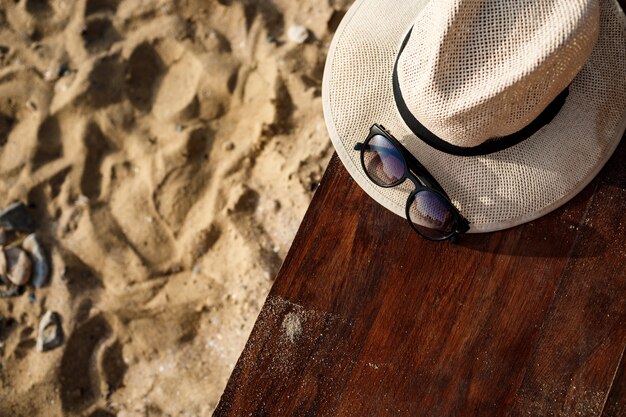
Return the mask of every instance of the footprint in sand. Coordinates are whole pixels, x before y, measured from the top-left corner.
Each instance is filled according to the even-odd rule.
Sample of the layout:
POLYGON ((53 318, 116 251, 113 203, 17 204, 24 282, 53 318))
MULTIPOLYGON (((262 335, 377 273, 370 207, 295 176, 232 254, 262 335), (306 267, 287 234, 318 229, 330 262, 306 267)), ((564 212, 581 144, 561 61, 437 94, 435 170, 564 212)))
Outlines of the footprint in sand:
POLYGON ((185 50, 182 46, 165 41, 163 45, 169 56, 163 56, 164 63, 168 69, 160 81, 154 99, 152 111, 155 117, 162 121, 182 122, 198 116, 199 104, 197 94, 198 86, 203 70, 202 63, 190 52, 185 50))
POLYGON ((201 127, 190 131, 186 136, 180 147, 173 151, 171 156, 164 157, 164 163, 168 172, 158 186, 154 194, 154 201, 158 212, 173 231, 177 232, 182 227, 188 213, 197 200, 190 197, 202 195, 202 191, 206 186, 210 173, 205 165, 213 148, 214 141, 211 132, 201 127))
POLYGON ((112 328, 105 318, 101 314, 89 319, 78 327, 71 335, 67 343, 61 362, 59 379, 61 390, 60 394, 63 410, 67 412, 80 412, 107 396, 121 384, 126 368, 121 355, 121 347, 118 342, 108 343, 112 336, 112 328))
POLYGON ((115 144, 103 134, 99 126, 95 123, 90 123, 85 132, 83 140, 86 155, 81 177, 80 186, 83 195, 92 200, 96 200, 100 197, 103 177, 101 167, 106 156, 112 153, 116 150, 115 144))
POLYGON ((103 178, 101 170, 102 163, 106 157, 117 149, 115 144, 106 136, 102 132, 99 126, 94 122, 89 123, 84 128, 72 118, 60 116, 49 116, 39 127, 32 166, 32 170, 36 171, 40 169, 45 170, 44 166, 60 159, 65 156, 74 157, 78 154, 82 156, 82 163, 74 163, 73 170, 80 178, 80 190, 81 194, 92 200, 97 200, 100 196, 103 178), (69 155, 65 155, 66 148, 69 155))
POLYGON ((40 167, 50 162, 62 157, 63 151, 63 144, 61 138, 61 130, 59 122, 57 118, 53 116, 50 116, 40 125, 37 136, 37 142, 35 155, 33 161, 33 170, 36 170, 40 167))
POLYGON ((68 107, 80 108, 84 106, 91 110, 104 108, 121 102, 124 98, 125 64, 118 53, 99 57, 86 63, 83 67, 79 68, 70 85, 60 91, 57 91, 51 104, 51 113, 56 114, 68 107))
POLYGON ((10 133, 15 123, 15 118, 6 114, 0 113, 0 147, 6 144, 8 140, 9 133, 10 133))
POLYGON ((132 104, 138 109, 147 112, 151 110, 154 98, 154 90, 156 90, 157 84, 165 71, 165 64, 158 53, 151 44, 144 42, 137 46, 130 55, 128 62, 126 78, 126 94, 132 104))
POLYGON ((259 251, 259 259, 262 261, 264 269, 272 279, 278 272, 282 263, 282 260, 278 253, 274 250, 275 246, 271 238, 260 222, 255 218, 255 213, 259 206, 261 196, 257 191, 245 186, 232 188, 229 198, 226 209, 229 219, 253 249, 259 251))
MULTIPOLYGON (((0 79, 0 175, 10 184, 10 176, 19 175, 20 171, 31 158, 37 142, 37 130, 45 111, 35 104, 43 100, 41 95, 33 92, 43 87, 43 81, 31 71, 16 70, 15 72, 7 71, 0 79)), ((0 192, 5 191, 0 188, 0 192)))
POLYGON ((198 113, 198 100, 197 95, 198 85, 203 71, 203 67, 200 61, 182 45, 174 41, 166 40, 161 40, 150 43, 146 42, 140 43, 129 56, 125 82, 128 98, 135 107, 146 112, 150 111, 159 121, 178 123, 194 118, 198 113))
POLYGON ((25 8, 27 12, 33 16, 38 19, 49 19, 54 13, 54 9, 47 0, 25 0, 25 8))
POLYGON ((219 43, 219 47, 214 47, 211 52, 200 56, 189 50, 181 43, 166 38, 138 44, 129 55, 127 64, 125 85, 127 97, 136 108, 142 111, 151 113, 160 123, 182 123, 198 117, 203 120, 211 120, 221 117, 226 111, 232 95, 238 69, 238 64, 229 53, 230 46, 223 36, 214 30, 207 37, 207 42, 219 43))
POLYGON ((102 108, 120 101, 123 97, 124 75, 124 66, 118 55, 111 55, 98 60, 89 74, 89 88, 85 95, 86 100, 88 105, 93 108, 102 108))
POLYGON ((97 13, 104 12, 115 13, 119 4, 119 0, 87 0, 85 6, 85 18, 97 13))
POLYGON ((108 50, 112 44, 121 39, 120 35, 109 18, 108 16, 97 15, 86 19, 84 28, 81 32, 81 36, 83 40, 85 47, 90 53, 94 53, 102 51, 108 50))
POLYGON ((90 53, 95 53, 107 50, 116 42, 121 40, 121 36, 114 24, 115 13, 120 2, 116 0, 87 0, 85 4, 84 26, 80 34, 85 48, 90 53))

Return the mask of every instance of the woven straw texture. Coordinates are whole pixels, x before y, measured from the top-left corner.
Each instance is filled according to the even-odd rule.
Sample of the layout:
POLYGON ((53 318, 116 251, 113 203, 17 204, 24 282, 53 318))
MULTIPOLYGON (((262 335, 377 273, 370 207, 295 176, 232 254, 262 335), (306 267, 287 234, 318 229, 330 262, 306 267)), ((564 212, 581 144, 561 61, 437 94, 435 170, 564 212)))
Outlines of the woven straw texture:
MULTIPOLYGON (((541 85, 541 91, 525 91, 524 98, 531 98, 528 106, 524 100, 511 100, 516 104, 489 109, 497 116, 485 116, 491 123, 459 123, 467 114, 444 111, 450 123, 442 123, 434 116, 428 127, 445 138, 447 134, 456 137, 460 146, 468 146, 467 137, 488 137, 517 129, 517 115, 525 114, 522 124, 526 124, 569 83, 572 69, 580 66, 580 58, 589 55, 584 49, 594 45, 590 55, 572 82, 567 101, 555 119, 532 137, 515 146, 490 155, 474 157, 455 156, 435 150, 416 137, 403 122, 395 106, 392 85, 393 68, 401 42, 414 23, 428 15, 430 1, 358 0, 345 17, 336 34, 327 59, 323 87, 324 112, 329 133, 340 158, 357 183, 378 202, 404 218, 406 200, 412 190, 409 182, 392 189, 383 189, 372 184, 362 171, 358 152, 353 150, 356 143, 364 140, 372 123, 382 123, 425 165, 445 189, 459 209, 471 223, 471 232, 489 232, 512 227, 537 218, 562 205, 583 189, 596 175, 614 151, 626 127, 626 17, 615 0, 599 0, 595 10, 591 2, 575 1, 564 17, 541 5, 555 2, 542 0, 478 1, 474 3, 492 3, 489 19, 498 20, 505 3, 516 3, 520 9, 537 9, 526 18, 523 13, 514 19, 520 32, 529 30, 521 20, 534 18, 536 13, 554 24, 561 35, 553 46, 529 56, 535 61, 539 55, 552 72, 544 72, 545 83, 538 83, 535 74, 526 67, 514 64, 507 74, 505 61, 488 68, 489 77, 498 76, 499 89, 514 88, 518 90, 530 79, 534 85, 541 85), (587 29, 594 19, 599 19, 599 30, 587 29), (567 65, 554 64, 562 59, 574 60, 567 65), (476 135, 461 135, 471 129, 476 135)), ((430 94, 455 94, 468 88, 479 96, 482 73, 476 66, 472 75, 464 75, 453 72, 436 87, 421 86, 430 94), (466 82, 465 76, 477 83, 466 82)), ((469 107, 476 115, 485 111, 480 108, 481 99, 472 98, 473 106, 466 106, 460 94, 457 100, 448 100, 462 108, 469 107)), ((409 77, 423 76, 405 68, 401 85, 405 93, 409 77)), ((518 60, 532 52, 509 51, 503 46, 501 51, 518 60)), ((486 92, 486 98, 498 100, 498 91, 486 92)), ((415 50, 420 43, 415 33, 410 37, 415 50)), ((447 28, 430 38, 450 35, 447 28)), ((459 17, 443 16, 443 21, 456 21, 459 17)), ((411 99, 412 107, 419 109, 419 100, 411 99)), ((436 26, 435 22, 423 21, 422 26, 436 26)), ((434 7, 442 7, 442 2, 431 0, 434 7)), ((504 102, 510 101, 505 92, 500 99, 504 102)), ((426 74, 424 79, 435 79, 434 74, 426 74)), ((406 62, 407 68, 419 68, 406 62)), ((430 72, 437 67, 431 63, 430 72)))
POLYGON ((455 0, 429 2, 415 20, 410 39, 399 61, 398 74, 403 97, 412 114, 433 133, 454 145, 464 147, 476 146, 488 140, 515 133, 530 123, 570 84, 590 55, 598 37, 599 4, 597 0, 521 1, 455 0))

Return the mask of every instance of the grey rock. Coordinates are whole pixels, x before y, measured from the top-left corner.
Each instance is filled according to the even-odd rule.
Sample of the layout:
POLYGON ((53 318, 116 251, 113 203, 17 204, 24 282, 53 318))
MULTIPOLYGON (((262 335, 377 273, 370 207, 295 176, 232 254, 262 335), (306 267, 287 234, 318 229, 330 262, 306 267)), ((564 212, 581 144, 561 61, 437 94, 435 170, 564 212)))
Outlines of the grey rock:
POLYGON ((22 202, 17 202, 0 211, 0 226, 10 231, 17 231, 25 233, 32 233, 37 229, 37 225, 30 215, 28 208, 22 202))
POLYGON ((22 246, 23 249, 28 252, 33 262, 33 269, 32 282, 35 288, 40 288, 46 284, 47 282, 50 270, 47 258, 42 246, 38 240, 35 234, 31 234, 23 241, 22 246))
POLYGON ((39 324, 39 330, 36 343, 36 349, 41 352, 45 352, 54 349, 63 344, 64 338, 63 330, 61 324, 61 319, 59 314, 51 311, 47 311, 42 318, 39 324))

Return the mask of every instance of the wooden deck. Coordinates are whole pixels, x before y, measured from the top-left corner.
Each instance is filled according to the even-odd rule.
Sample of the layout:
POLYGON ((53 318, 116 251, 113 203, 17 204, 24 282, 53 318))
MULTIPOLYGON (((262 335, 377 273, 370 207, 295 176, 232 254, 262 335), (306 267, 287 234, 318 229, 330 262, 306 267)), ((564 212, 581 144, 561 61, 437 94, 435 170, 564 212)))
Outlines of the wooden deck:
POLYGON ((593 183, 566 206, 533 223, 498 233, 466 236, 457 244, 428 242, 413 233, 403 220, 382 208, 366 195, 349 176, 338 159, 334 156, 214 415, 219 416, 589 416, 626 416, 626 185, 626 141, 593 183))

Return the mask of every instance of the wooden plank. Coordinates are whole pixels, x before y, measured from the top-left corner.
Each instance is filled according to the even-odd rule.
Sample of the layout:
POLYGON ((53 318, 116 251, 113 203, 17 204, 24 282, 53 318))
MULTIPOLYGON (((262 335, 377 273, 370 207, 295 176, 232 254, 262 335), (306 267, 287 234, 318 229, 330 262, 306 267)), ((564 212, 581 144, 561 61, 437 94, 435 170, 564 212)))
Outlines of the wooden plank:
MULTIPOLYGON (((485 235, 467 236, 457 245, 428 242, 411 233, 403 220, 378 206, 356 186, 335 156, 331 163, 217 409, 215 416, 313 415, 317 416, 484 415, 601 415, 626 345, 624 289, 624 252, 626 195, 623 169, 625 152, 623 144, 600 176, 568 205, 537 221, 511 230, 485 235)), ((624 395, 616 388, 616 399, 624 395)))
POLYGON ((602 415, 602 417, 621 417, 626 416, 626 358, 623 353, 620 366, 615 375, 613 386, 606 402, 602 415))
POLYGON ((590 201, 576 241, 573 247, 550 313, 543 325, 542 335, 519 393, 512 415, 561 415, 568 416, 601 414, 626 345, 626 219, 623 212, 626 207, 626 172, 623 168, 626 163, 625 152, 621 151, 614 157, 608 172, 596 183, 593 197, 590 201))

